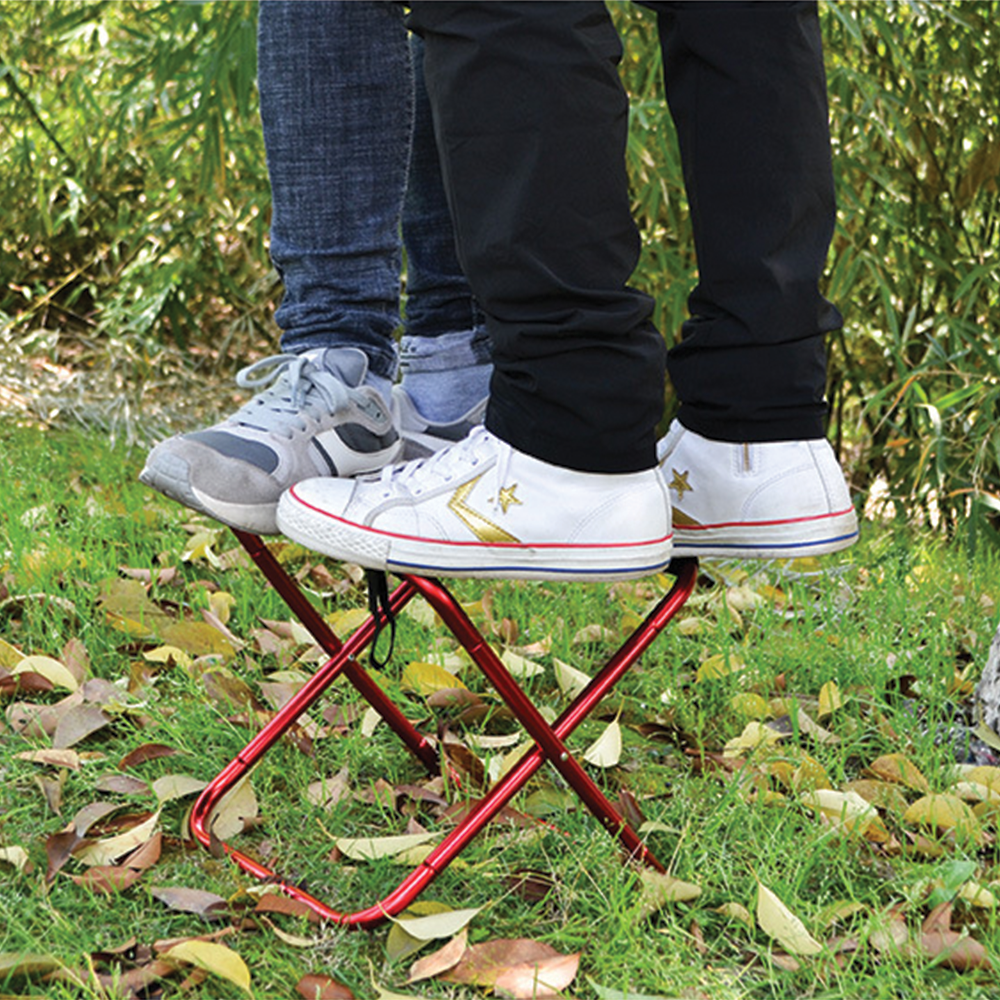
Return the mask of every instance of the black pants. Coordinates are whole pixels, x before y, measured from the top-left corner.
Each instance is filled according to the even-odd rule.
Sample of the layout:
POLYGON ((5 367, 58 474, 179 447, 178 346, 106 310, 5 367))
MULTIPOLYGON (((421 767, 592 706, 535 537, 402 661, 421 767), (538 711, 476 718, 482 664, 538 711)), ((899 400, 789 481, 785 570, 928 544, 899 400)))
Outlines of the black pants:
MULTIPOLYGON (((495 367, 487 426, 514 447, 556 464, 596 472, 631 472, 654 465, 655 426, 662 413, 665 349, 650 321, 652 302, 627 284, 638 258, 639 240, 629 209, 624 152, 628 103, 617 73, 621 45, 603 4, 586 2, 435 2, 412 3, 410 23, 426 41, 425 69, 461 263, 488 320, 495 367)), ((682 341, 671 353, 668 367, 681 403, 680 420, 689 428, 716 439, 761 441, 821 437, 823 433, 825 370, 823 334, 839 325, 839 314, 817 291, 835 214, 821 41, 815 3, 656 3, 667 93, 678 131, 700 271, 682 341)))

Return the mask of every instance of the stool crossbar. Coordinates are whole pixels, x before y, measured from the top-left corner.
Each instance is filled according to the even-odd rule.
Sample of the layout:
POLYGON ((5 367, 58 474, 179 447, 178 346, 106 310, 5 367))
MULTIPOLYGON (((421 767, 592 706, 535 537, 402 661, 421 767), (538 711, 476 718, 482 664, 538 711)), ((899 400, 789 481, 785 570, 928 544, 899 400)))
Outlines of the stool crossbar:
MULTIPOLYGON (((392 892, 369 907, 351 912, 338 911, 226 842, 221 848, 244 872, 277 885, 280 891, 302 903, 324 920, 351 927, 371 927, 403 911, 425 889, 546 762, 552 765, 595 817, 618 840, 627 856, 663 872, 663 867, 564 745, 567 738, 629 669, 688 599, 697 579, 697 559, 677 559, 667 569, 676 580, 669 591, 552 725, 543 717, 444 585, 433 579, 406 575, 388 597, 389 614, 396 615, 417 595, 424 597, 536 744, 466 812, 465 816, 392 892)), ((343 643, 258 536, 236 530, 235 535, 264 575, 330 658, 202 792, 191 811, 190 826, 194 838, 209 850, 220 846, 210 827, 220 801, 340 676, 345 677, 432 775, 439 773, 439 756, 434 742, 420 733, 356 659, 371 642, 386 619, 381 609, 370 617, 343 643)))

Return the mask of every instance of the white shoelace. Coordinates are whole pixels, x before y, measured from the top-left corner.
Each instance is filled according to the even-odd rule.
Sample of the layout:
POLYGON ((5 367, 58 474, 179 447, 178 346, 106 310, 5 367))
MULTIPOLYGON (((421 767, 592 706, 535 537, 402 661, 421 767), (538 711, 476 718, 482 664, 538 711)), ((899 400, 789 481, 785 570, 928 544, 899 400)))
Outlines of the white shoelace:
POLYGON ((243 369, 237 374, 236 381, 239 387, 260 390, 258 394, 233 415, 232 420, 245 425, 291 438, 294 432, 305 430, 308 426, 302 414, 322 416, 334 413, 348 405, 355 390, 347 386, 335 375, 318 366, 305 355, 281 354, 263 359, 243 369))
MULTIPOLYGON (((482 446, 492 442, 497 454, 497 482, 502 485, 506 481, 512 450, 508 444, 494 437, 483 426, 477 426, 465 439, 430 456, 399 465, 384 467, 377 480, 387 487, 395 485, 411 491, 414 480, 418 480, 418 486, 422 489, 438 483, 446 483, 462 477, 468 470, 477 466, 483 461, 482 446)), ((499 507, 499 489, 494 500, 494 507, 499 507)))

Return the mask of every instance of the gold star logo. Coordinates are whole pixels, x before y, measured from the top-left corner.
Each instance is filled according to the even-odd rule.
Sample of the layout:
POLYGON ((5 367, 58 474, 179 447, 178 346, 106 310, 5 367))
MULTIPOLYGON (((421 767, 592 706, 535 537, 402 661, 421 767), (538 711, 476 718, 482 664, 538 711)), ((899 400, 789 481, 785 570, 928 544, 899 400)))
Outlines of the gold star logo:
MULTIPOLYGON (((457 488, 448 503, 449 508, 470 530, 480 540, 487 543, 518 543, 518 539, 501 528, 470 506, 466 501, 469 495, 483 476, 479 476, 457 488)), ((520 503, 512 494, 508 501, 520 503)), ((503 503, 503 495, 505 491, 501 490, 501 503, 503 503)), ((511 495, 516 485, 509 490, 511 495)))
POLYGON ((673 478, 669 485, 670 489, 676 491, 678 500, 682 500, 685 492, 694 491, 688 482, 689 470, 682 472, 672 468, 673 478))
POLYGON ((515 492, 518 486, 516 483, 511 486, 501 488, 499 492, 499 503, 505 515, 508 511, 509 507, 513 504, 522 505, 523 502, 515 496, 515 492))

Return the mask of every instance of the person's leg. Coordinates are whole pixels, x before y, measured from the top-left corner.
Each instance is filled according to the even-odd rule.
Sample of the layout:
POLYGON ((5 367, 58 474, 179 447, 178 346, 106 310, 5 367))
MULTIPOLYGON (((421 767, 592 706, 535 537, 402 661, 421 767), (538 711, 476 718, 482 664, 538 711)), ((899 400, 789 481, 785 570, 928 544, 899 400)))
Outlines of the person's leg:
POLYGON ((398 325, 401 258, 399 228, 408 167, 413 113, 413 80, 408 38, 399 5, 387 2, 312 2, 272 0, 260 6, 258 39, 261 110, 272 192, 271 254, 284 283, 284 297, 276 315, 284 353, 240 372, 239 384, 262 390, 245 406, 219 425, 164 441, 150 454, 140 479, 172 497, 233 526, 262 533, 276 532, 275 511, 281 492, 297 480, 314 476, 343 476, 377 470, 398 456, 402 444, 392 416, 390 391, 397 364, 393 333, 398 325))
POLYGON ((824 335, 841 324, 839 312, 820 294, 819 285, 834 225, 835 205, 821 36, 814 2, 697 2, 649 3, 657 9, 667 97, 677 129, 700 269, 681 341, 668 355, 668 369, 681 403, 678 419, 660 450, 666 454, 679 552, 724 555, 812 554, 844 547, 856 538, 856 522, 842 475, 824 437, 826 364, 824 335))
POLYGON ((638 258, 639 240, 630 212, 624 158, 628 104, 616 70, 622 48, 602 3, 434 3, 412 3, 410 22, 426 40, 425 72, 461 263, 487 319, 495 366, 485 429, 422 463, 386 471, 378 482, 309 481, 283 495, 277 519, 285 535, 329 555, 392 570, 483 577, 608 578, 639 576, 665 566, 671 554, 668 492, 655 460, 655 428, 663 406, 664 344, 650 322, 651 300, 626 285, 638 258))
POLYGON ((430 105, 423 76, 423 43, 415 36, 411 38, 414 78, 414 123, 410 171, 402 217, 402 232, 406 255, 406 298, 404 331, 400 342, 401 384, 395 388, 395 400, 407 458, 416 458, 440 449, 442 440, 459 440, 484 419, 493 364, 484 318, 476 304, 457 258, 454 234, 441 174, 430 105))
POLYGON ((627 286, 639 254, 639 237, 630 213, 624 156, 629 106, 616 69, 622 47, 602 3, 412 3, 410 24, 425 37, 427 82, 462 266, 487 319, 495 369, 486 426, 514 447, 553 464, 600 473, 636 471, 654 464, 655 427, 663 407, 664 344, 651 322, 652 300, 627 286))

